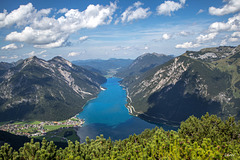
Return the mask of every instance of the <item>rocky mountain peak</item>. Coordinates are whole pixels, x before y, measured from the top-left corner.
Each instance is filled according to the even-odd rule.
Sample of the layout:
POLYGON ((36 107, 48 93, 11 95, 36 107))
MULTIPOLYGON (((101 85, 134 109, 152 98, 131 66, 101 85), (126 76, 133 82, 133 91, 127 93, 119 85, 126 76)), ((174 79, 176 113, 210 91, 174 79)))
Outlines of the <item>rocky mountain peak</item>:
POLYGON ((59 56, 57 56, 55 57, 49 61, 53 63, 58 63, 69 66, 69 67, 73 67, 72 63, 69 61, 59 56))

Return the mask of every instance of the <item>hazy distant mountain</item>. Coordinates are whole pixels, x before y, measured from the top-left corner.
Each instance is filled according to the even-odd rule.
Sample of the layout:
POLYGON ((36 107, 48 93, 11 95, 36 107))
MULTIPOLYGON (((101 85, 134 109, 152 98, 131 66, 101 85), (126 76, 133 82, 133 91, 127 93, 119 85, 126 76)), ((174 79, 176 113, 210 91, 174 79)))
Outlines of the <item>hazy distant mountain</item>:
POLYGON ((224 119, 230 116, 234 116, 239 120, 240 118, 240 46, 236 47, 220 47, 203 49, 197 52, 192 51, 188 51, 184 54, 171 60, 170 61, 151 70, 130 81, 123 81, 123 83, 128 89, 130 99, 128 101, 128 106, 132 105, 135 109, 135 112, 133 109, 133 114, 137 115, 141 118, 155 122, 161 122, 166 121, 176 123, 183 121, 191 115, 194 115, 199 117, 207 112, 211 114, 216 114, 224 119))
POLYGON ((154 53, 146 53, 136 58, 127 68, 120 71, 115 75, 118 77, 124 78, 123 80, 125 84, 132 82, 130 81, 135 81, 135 78, 153 68, 157 66, 165 63, 170 60, 174 58, 173 56, 169 55, 160 54, 154 53))
POLYGON ((100 84, 104 83, 106 79, 97 73, 89 71, 81 67, 74 65, 68 61, 60 57, 56 57, 49 61, 42 60, 34 57, 23 60, 23 61, 15 66, 10 68, 0 77, 2 80, 0 84, 0 121, 11 120, 62 120, 73 116, 82 110, 83 105, 90 99, 96 96, 100 91, 100 84))
POLYGON ((125 68, 129 66, 133 61, 134 60, 128 59, 119 59, 111 58, 113 59, 105 60, 98 59, 88 60, 81 60, 73 61, 72 63, 76 65, 85 67, 89 69, 93 69, 93 68, 98 70, 103 74, 107 75, 112 70, 117 70, 125 68))

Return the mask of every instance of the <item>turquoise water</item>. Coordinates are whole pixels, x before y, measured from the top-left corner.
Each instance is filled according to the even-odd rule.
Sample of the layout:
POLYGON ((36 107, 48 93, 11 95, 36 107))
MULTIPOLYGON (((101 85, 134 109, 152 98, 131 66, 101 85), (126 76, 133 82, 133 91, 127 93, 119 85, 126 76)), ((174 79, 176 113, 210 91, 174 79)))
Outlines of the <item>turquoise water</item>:
MULTIPOLYGON (((103 134, 105 138, 111 137, 112 141, 113 140, 123 139, 128 137, 132 134, 139 134, 147 128, 151 129, 156 127, 157 125, 149 123, 137 117, 129 115, 128 111, 125 105, 127 103, 126 92, 120 85, 119 82, 121 79, 112 77, 114 78, 108 78, 106 83, 101 86, 107 89, 100 92, 97 98, 90 101, 86 104, 82 112, 77 116, 82 119, 85 119, 85 123, 82 127, 78 129, 78 134, 82 143, 88 135, 90 139, 94 139, 101 134, 103 134)), ((158 125, 158 127, 162 127, 166 130, 177 129, 175 128, 164 125, 158 125)))
POLYGON ((102 87, 107 89, 101 92, 100 93, 97 98, 92 100, 88 103, 86 105, 83 110, 78 116, 79 118, 84 119, 85 119, 85 125, 95 123, 100 123, 112 126, 112 125, 116 125, 126 121, 132 117, 128 114, 128 110, 125 106, 126 102, 126 91, 119 85, 118 81, 122 79, 116 78, 108 78, 106 83, 102 85, 102 87))

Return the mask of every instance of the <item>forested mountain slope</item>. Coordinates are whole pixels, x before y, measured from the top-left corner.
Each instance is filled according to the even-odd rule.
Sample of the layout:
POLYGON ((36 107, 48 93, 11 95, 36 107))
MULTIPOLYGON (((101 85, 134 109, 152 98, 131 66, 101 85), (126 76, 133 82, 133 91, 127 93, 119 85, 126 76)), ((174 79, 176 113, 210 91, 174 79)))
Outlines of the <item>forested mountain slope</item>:
POLYGON ((128 67, 124 69, 119 71, 116 75, 118 77, 124 78, 123 79, 123 81, 127 83, 130 82, 140 75, 157 66, 163 64, 168 61, 174 58, 173 56, 161 54, 153 53, 146 53, 136 58, 128 67))
POLYGON ((191 115, 199 117, 207 112, 211 114, 216 114, 224 119, 229 116, 234 116, 238 119, 240 119, 240 57, 240 46, 236 47, 226 47, 205 48, 197 52, 189 51, 182 55, 137 77, 133 80, 129 81, 123 81, 123 85, 127 86, 128 92, 128 106, 131 110, 133 114, 137 115, 142 118, 157 123, 165 122, 172 123, 179 123, 191 115))
POLYGON ((60 57, 56 57, 51 60, 47 61, 35 57, 31 57, 22 61, 22 62, 15 66, 11 67, 4 71, 0 78, 0 121, 15 120, 63 120, 75 115, 81 111, 84 104, 90 99, 96 96, 100 91, 100 84, 104 83, 106 79, 97 73, 89 71, 81 67, 74 65, 68 61, 60 57))

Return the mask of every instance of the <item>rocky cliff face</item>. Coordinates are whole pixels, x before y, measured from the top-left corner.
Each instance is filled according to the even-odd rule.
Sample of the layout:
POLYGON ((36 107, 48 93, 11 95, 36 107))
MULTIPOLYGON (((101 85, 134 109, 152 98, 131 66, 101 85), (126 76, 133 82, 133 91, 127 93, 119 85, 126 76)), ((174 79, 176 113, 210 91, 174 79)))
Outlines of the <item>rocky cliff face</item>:
POLYGON ((22 61, 21 63, 8 69, 0 78, 1 79, 0 86, 0 121, 9 120, 24 120, 28 119, 35 120, 59 120, 68 118, 76 114, 81 111, 84 104, 90 99, 96 96, 100 91, 100 84, 104 83, 107 79, 98 74, 74 65, 68 61, 60 57, 56 57, 49 61, 42 60, 36 57, 32 57, 22 61))
POLYGON ((229 116, 234 116, 238 119, 240 119, 240 84, 240 46, 236 47, 220 47, 203 49, 197 52, 188 51, 184 54, 176 58, 141 75, 130 82, 123 82, 123 85, 127 86, 128 90, 128 107, 132 109, 132 113, 139 116, 144 119, 158 123, 166 122, 177 124, 191 115, 194 115, 199 117, 207 112, 218 115, 224 119, 229 116))

